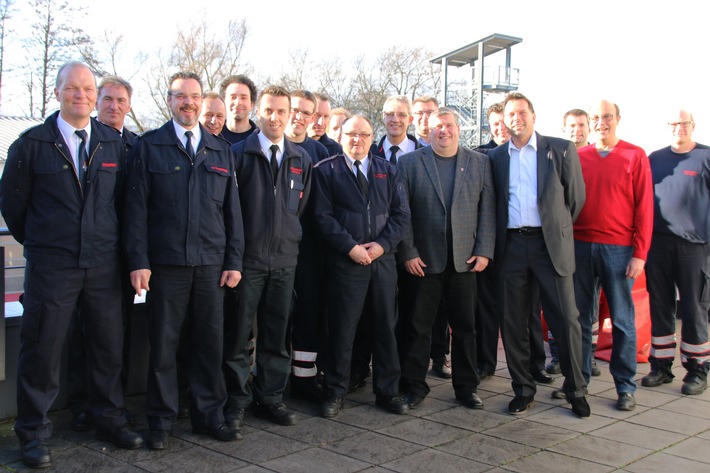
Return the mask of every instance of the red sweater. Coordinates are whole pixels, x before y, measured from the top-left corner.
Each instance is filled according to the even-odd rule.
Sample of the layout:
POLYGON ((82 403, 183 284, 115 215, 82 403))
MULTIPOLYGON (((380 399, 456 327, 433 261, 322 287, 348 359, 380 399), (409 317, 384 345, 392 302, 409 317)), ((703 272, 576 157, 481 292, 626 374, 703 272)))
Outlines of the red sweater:
POLYGON ((645 152, 641 148, 620 140, 604 159, 598 152, 593 144, 582 148, 578 151, 586 188, 586 202, 574 225, 574 238, 581 241, 634 247, 634 257, 646 260, 653 228, 653 185, 649 162, 645 152))

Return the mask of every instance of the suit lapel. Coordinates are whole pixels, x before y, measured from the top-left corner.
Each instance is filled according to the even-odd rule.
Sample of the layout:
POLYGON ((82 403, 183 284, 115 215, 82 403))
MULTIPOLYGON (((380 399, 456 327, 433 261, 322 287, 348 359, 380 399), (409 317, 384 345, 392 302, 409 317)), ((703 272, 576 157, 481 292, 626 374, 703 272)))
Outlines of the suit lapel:
POLYGON ((422 156, 423 163, 426 170, 432 183, 437 195, 442 205, 445 206, 445 201, 439 178, 438 172, 435 161, 435 158, 431 147, 427 147, 424 152, 422 156))
POLYGON ((536 133, 537 139, 537 194, 538 200, 541 198, 546 181, 547 171, 551 157, 549 156, 549 148, 545 138, 536 133))
POLYGON ((467 174, 467 170, 470 164, 470 155, 464 151, 463 147, 459 147, 457 152, 456 161, 456 168, 454 184, 453 199, 455 201, 465 181, 465 177, 467 174))

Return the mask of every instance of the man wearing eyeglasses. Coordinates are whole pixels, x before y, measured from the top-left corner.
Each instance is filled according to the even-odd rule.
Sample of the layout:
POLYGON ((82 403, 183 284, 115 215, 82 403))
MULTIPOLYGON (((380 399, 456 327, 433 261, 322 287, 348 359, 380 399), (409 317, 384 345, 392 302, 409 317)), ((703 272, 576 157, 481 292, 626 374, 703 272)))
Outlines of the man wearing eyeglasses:
POLYGON ((647 287, 649 293, 652 328, 652 344, 650 358, 651 372, 642 378, 642 386, 653 387, 672 382, 674 376, 671 370, 677 345, 676 338, 676 286, 680 297, 679 313, 682 317, 681 342, 680 346, 681 362, 687 372, 680 391, 687 395, 700 395, 707 387, 707 374, 710 367, 710 345, 708 341, 708 310, 710 306, 710 222, 708 210, 710 204, 710 147, 692 141, 695 128, 692 112, 680 108, 668 123, 671 145, 649 154, 655 194, 654 229, 646 267, 647 287))
MULTIPOLYGON (((325 322, 320 308, 322 263, 322 247, 313 221, 312 208, 312 200, 309 200, 307 209, 301 221, 303 233, 299 246, 298 260, 294 285, 296 295, 291 322, 291 334, 292 356, 290 384, 290 396, 317 401, 322 401, 322 389, 317 379, 318 370, 316 362, 320 368, 325 357, 317 359, 325 332, 325 322)), ((311 92, 304 90, 291 91, 291 112, 285 132, 286 138, 307 152, 313 164, 329 157, 328 150, 321 143, 307 136, 307 128, 312 123, 316 108, 316 98, 311 92)))
POLYGON ((372 140, 372 127, 368 119, 359 114, 344 122, 342 141, 344 153, 319 162, 314 169, 314 206, 316 223, 324 242, 328 272, 328 362, 325 368, 326 398, 321 407, 321 415, 328 418, 336 416, 342 407, 344 398, 348 390, 353 342, 363 311, 371 314, 372 328, 368 336, 373 339, 373 387, 377 405, 392 413, 403 414, 409 409, 399 393, 400 370, 395 333, 395 295, 397 280, 394 250, 399 242, 410 217, 405 195, 396 169, 380 158, 368 155, 372 140))
POLYGON ((317 99, 316 108, 312 121, 308 128, 308 135, 312 138, 318 141, 326 147, 330 156, 343 152, 342 146, 327 135, 328 128, 331 116, 330 98, 326 94, 320 93, 314 93, 315 98, 317 99))
POLYGON ((411 102, 408 97, 401 95, 389 97, 384 103, 382 115, 386 133, 380 140, 378 144, 371 147, 371 151, 373 155, 380 156, 396 166, 398 157, 421 147, 419 141, 413 136, 407 133, 408 128, 413 121, 412 108, 411 102))
POLYGON ((457 400, 466 407, 480 410, 484 405, 476 392, 480 380, 476 372, 475 306, 476 292, 476 274, 484 270, 493 256, 495 239, 495 201, 490 161, 486 156, 459 145, 460 127, 455 112, 447 108, 439 108, 428 118, 432 145, 402 156, 398 164, 412 214, 411 224, 405 228, 404 238, 398 249, 398 259, 404 263, 406 283, 412 290, 411 310, 400 315, 402 328, 402 380, 400 384, 410 408, 416 408, 431 391, 426 379, 434 318, 443 303, 452 331, 452 382, 457 400))
POLYGON ((422 146, 428 146, 431 140, 429 131, 428 122, 431 113, 439 107, 437 99, 430 96, 422 96, 415 99, 412 104, 412 113, 414 118, 415 132, 415 137, 418 143, 422 146))
POLYGON ((224 287, 234 288, 241 280, 244 239, 238 191, 236 183, 234 158, 227 142, 211 134, 198 120, 202 103, 202 83, 199 76, 191 72, 179 72, 170 77, 167 99, 172 119, 160 128, 146 133, 138 139, 131 153, 132 168, 129 176, 123 237, 129 265, 131 283, 137 294, 147 290, 147 302, 151 308, 149 335, 151 348, 147 389, 148 447, 160 451, 168 447, 169 437, 178 412, 178 381, 176 357, 183 327, 189 327, 188 346, 188 373, 191 401, 190 412, 193 432, 208 435, 219 441, 232 441, 238 439, 238 432, 224 423, 223 409, 227 396, 222 370, 224 287))
POLYGON ((585 381, 589 384, 592 368, 592 325, 600 288, 604 290, 609 307, 613 328, 612 332, 613 342, 610 371, 614 380, 618 397, 616 404, 617 410, 628 411, 635 409, 636 341, 635 310, 631 291, 635 278, 641 275, 648 254, 653 226, 653 186, 648 158, 643 149, 618 138, 617 129, 620 119, 619 106, 607 100, 601 100, 589 110, 590 122, 595 133, 596 142, 578 150, 586 187, 586 203, 574 224, 574 238, 576 269, 574 276, 575 295, 582 331, 582 370, 585 381))

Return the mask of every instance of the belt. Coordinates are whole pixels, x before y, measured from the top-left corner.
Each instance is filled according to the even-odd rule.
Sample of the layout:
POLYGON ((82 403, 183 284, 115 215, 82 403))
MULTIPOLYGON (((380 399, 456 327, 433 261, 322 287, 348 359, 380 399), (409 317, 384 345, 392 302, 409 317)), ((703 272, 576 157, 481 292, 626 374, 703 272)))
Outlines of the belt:
POLYGON ((507 231, 509 233, 514 233, 526 236, 531 235, 537 235, 542 233, 542 227, 520 227, 518 228, 508 228, 507 231))

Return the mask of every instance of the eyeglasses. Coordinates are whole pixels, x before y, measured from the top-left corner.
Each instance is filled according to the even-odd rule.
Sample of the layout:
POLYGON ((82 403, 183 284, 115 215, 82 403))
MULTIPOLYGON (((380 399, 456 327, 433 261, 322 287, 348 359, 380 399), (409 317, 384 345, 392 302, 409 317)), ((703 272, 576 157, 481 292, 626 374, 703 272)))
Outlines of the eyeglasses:
POLYGON ((365 133, 345 132, 347 133, 342 133, 352 139, 357 138, 362 139, 366 139, 371 137, 373 135, 370 133, 365 133))
POLYGON ((191 94, 177 93, 169 92, 168 95, 173 97, 177 100, 179 101, 183 101, 187 98, 189 97, 192 101, 198 101, 202 99, 202 95, 200 94, 191 94))
POLYGON ((613 114, 605 114, 600 117, 601 116, 594 116, 590 117, 590 122, 595 123, 599 122, 600 120, 605 123, 607 123, 613 120, 614 116, 613 114))
POLYGON ((672 128, 677 128, 675 127, 679 126, 684 129, 688 128, 693 122, 691 121, 681 121, 679 122, 668 122, 668 126, 672 128))
POLYGON ((423 110, 414 112, 413 111, 413 115, 420 116, 429 116, 436 110, 423 110))
POLYGON ((401 119, 405 119, 409 116, 408 113, 404 112, 383 112, 383 115, 388 119, 393 119, 395 116, 401 119))
POLYGON ((314 114, 313 112, 309 112, 297 109, 298 108, 293 108, 291 111, 292 114, 295 115, 301 114, 302 117, 311 118, 314 114))

